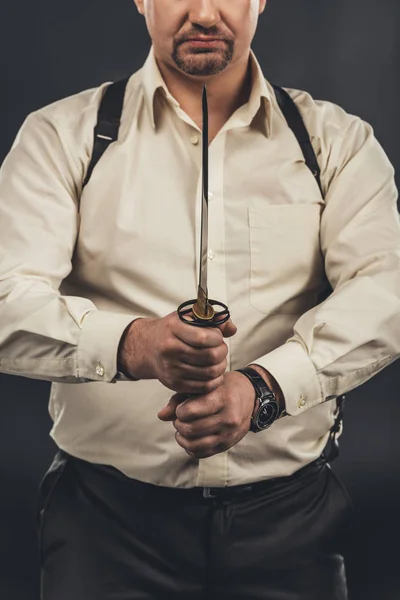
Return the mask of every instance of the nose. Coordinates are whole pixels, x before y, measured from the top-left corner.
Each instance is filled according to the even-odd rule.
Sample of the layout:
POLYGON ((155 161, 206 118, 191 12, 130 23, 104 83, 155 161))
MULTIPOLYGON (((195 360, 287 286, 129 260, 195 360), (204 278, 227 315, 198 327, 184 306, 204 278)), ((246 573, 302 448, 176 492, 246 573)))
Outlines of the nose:
POLYGON ((193 0, 191 9, 189 17, 191 22, 195 24, 199 25, 205 28, 210 28, 216 25, 220 20, 219 10, 218 9, 216 0, 193 0))

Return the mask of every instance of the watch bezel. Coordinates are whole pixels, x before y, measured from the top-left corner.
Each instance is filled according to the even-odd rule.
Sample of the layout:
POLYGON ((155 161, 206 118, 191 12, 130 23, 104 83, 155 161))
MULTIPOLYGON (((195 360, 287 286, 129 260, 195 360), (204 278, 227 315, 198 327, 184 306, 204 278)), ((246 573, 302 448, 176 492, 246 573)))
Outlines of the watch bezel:
POLYGON ((250 429, 254 432, 263 431, 267 429, 278 419, 280 411, 280 406, 278 400, 273 392, 270 392, 266 395, 257 396, 256 400, 260 403, 257 408, 254 412, 251 419, 251 425, 250 429), (260 418, 261 413, 264 411, 267 406, 270 411, 272 410, 272 414, 269 415, 268 421, 264 422, 260 418))

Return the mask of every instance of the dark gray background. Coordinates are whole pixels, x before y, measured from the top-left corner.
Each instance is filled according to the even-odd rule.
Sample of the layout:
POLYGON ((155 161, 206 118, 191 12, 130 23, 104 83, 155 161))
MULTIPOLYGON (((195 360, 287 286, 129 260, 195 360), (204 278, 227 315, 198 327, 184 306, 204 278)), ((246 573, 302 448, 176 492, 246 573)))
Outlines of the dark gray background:
MULTIPOLYGON (((396 35, 400 10, 399 0, 272 0, 260 21, 254 48, 268 78, 279 85, 306 89, 317 98, 333 101, 370 122, 395 167, 399 165, 397 75, 399 43, 396 35)), ((39 107, 76 92, 128 75, 140 67, 147 56, 149 40, 143 19, 138 15, 132 0, 1 0, 0 13, 2 32, 0 39, 0 61, 2 76, 0 103, 1 126, 0 161, 4 158, 25 116, 39 107)), ((345 429, 341 444, 341 455, 335 467, 347 485, 356 505, 355 528, 347 556, 351 600, 400 600, 399 540, 400 472, 398 427, 400 414, 399 400, 400 364, 397 362, 348 396, 345 429)), ((54 446, 48 435, 51 423, 46 410, 49 388, 47 383, 0 375, 1 418, 0 423, 0 600, 38 600, 39 577, 34 516, 37 486, 53 455, 54 446)))

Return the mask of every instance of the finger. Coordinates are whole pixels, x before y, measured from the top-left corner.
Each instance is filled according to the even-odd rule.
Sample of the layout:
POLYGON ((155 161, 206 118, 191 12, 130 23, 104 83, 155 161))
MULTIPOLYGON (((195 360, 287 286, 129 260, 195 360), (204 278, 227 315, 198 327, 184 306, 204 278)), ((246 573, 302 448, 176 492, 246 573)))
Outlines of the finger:
POLYGON ((190 455, 200 459, 209 457, 226 450, 229 445, 225 440, 221 440, 220 436, 209 436, 200 440, 188 440, 178 433, 177 431, 175 437, 179 446, 180 446, 190 455))
POLYGON ((217 365, 225 361, 228 354, 228 348, 225 342, 222 342, 218 347, 210 348, 198 348, 196 349, 187 345, 181 345, 177 351, 178 353, 178 357, 182 362, 182 363, 197 367, 205 367, 217 365))
POLYGON ((212 348, 220 346, 224 338, 219 328, 207 327, 201 328, 192 326, 192 325, 182 323, 180 327, 175 330, 175 335, 179 340, 192 347, 197 348, 212 348))
POLYGON ((184 423, 189 423, 191 422, 209 418, 220 413, 223 408, 223 402, 218 394, 206 394, 208 395, 192 396, 186 397, 179 405, 176 409, 175 412, 177 418, 184 423))
POLYGON ((158 418, 163 421, 173 421, 177 418, 176 415, 176 410, 180 403, 185 401, 189 396, 186 394, 174 394, 170 399, 167 405, 160 410, 157 414, 158 418))
POLYGON ((237 328, 234 324, 230 318, 227 322, 222 324, 223 325, 218 326, 219 329, 222 333, 224 338, 228 338, 231 337, 236 334, 237 330, 237 328))
POLYGON ((174 410, 171 406, 167 405, 157 413, 157 417, 162 421, 167 422, 174 421, 176 418, 176 414, 174 410))
POLYGON ((213 392, 219 388, 224 382, 224 375, 222 375, 216 379, 203 381, 195 380, 191 380, 179 379, 172 389, 177 392, 189 395, 207 395, 213 392))
POLYGON ((196 440, 211 436, 221 436, 223 426, 221 423, 221 419, 219 415, 212 415, 211 417, 189 422, 184 422, 179 419, 173 420, 173 425, 177 432, 187 440, 196 440))
POLYGON ((226 372, 227 364, 226 358, 220 363, 215 365, 204 367, 206 366, 196 366, 183 363, 182 364, 179 371, 179 376, 182 380, 199 381, 210 381, 218 378, 226 372))

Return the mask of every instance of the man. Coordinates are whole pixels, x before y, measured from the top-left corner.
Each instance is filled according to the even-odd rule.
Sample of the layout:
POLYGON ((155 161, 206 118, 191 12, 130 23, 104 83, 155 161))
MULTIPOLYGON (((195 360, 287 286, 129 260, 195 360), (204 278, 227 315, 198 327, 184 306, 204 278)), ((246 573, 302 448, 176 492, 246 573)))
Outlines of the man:
POLYGON ((337 398, 365 382, 400 356, 400 232, 392 167, 367 124, 330 103, 314 101, 306 92, 290 90, 307 126, 321 167, 322 193, 304 162, 303 155, 249 46, 267 0, 134 0, 145 19, 153 44, 146 65, 129 80, 118 142, 108 149, 86 187, 82 187, 92 150, 92 133, 105 86, 77 94, 29 115, 2 168, 0 183, 0 230, 1 258, 0 353, 3 372, 53 381, 49 410, 55 423, 51 434, 60 450, 42 484, 40 503, 40 540, 43 600, 171 599, 176 598, 343 600, 347 595, 341 550, 352 507, 346 493, 322 456, 335 418, 337 398), (197 328, 180 321, 176 308, 194 295, 197 286, 201 152, 201 91, 207 83, 210 119, 209 294, 228 305, 233 319, 218 327, 197 328), (270 428, 254 431, 257 374, 280 405, 270 428), (319 301, 326 275, 334 291, 324 302, 319 301))

